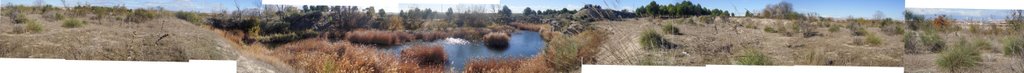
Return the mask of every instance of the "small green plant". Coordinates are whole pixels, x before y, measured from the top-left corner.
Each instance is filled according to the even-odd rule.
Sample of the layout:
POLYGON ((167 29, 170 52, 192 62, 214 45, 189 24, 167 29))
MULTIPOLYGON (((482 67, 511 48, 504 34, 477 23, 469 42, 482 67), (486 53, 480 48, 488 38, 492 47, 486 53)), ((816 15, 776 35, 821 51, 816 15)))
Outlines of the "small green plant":
POLYGON ((27 22, 26 27, 28 31, 29 29, 29 32, 33 32, 35 33, 43 31, 43 29, 42 25, 32 20, 29 20, 29 22, 27 22))
POLYGON ((321 64, 324 66, 322 66, 320 71, 323 71, 319 73, 335 73, 335 70, 333 70, 337 68, 336 67, 334 63, 334 60, 327 60, 323 62, 325 64, 321 64))
POLYGON ((13 16, 15 23, 24 23, 32 21, 30 20, 29 19, 24 16, 26 15, 20 14, 16 14, 13 16))
POLYGON ((933 31, 925 31, 923 35, 921 36, 920 37, 921 43, 926 46, 928 46, 929 50, 932 52, 937 52, 942 51, 942 49, 946 47, 945 43, 945 39, 944 41, 941 36, 938 35, 936 31, 932 30, 933 31))
POLYGON ((654 60, 650 58, 652 57, 644 57, 640 60, 639 65, 657 65, 652 61, 654 60))
POLYGON ((853 34, 855 36, 862 36, 867 34, 868 32, 866 29, 858 27, 858 28, 851 29, 854 31, 853 34))
POLYGON ((641 33, 641 36, 639 42, 645 49, 648 49, 659 48, 660 44, 664 41, 663 40, 662 36, 661 36, 654 31, 652 30, 646 30, 641 33))
POLYGON ((777 33, 778 31, 771 27, 765 27, 763 30, 766 32, 773 33, 777 33))
POLYGON ((64 20, 66 17, 62 14, 58 13, 56 13, 51 16, 51 17, 56 20, 64 20))
POLYGON ((904 52, 907 53, 917 53, 917 52, 919 41, 916 40, 918 37, 917 33, 913 32, 907 32, 903 33, 903 39, 902 37, 904 44, 904 52))
POLYGON ((882 39, 880 38, 876 35, 872 34, 868 34, 866 39, 867 43, 869 43, 871 45, 877 45, 875 46, 882 44, 882 39))
POLYGON ((840 27, 836 25, 832 25, 831 27, 830 25, 828 31, 832 32, 836 32, 840 30, 840 27))
POLYGON ((579 52, 580 47, 584 44, 580 44, 580 41, 577 40, 576 37, 565 36, 561 36, 556 39, 553 39, 550 44, 547 44, 551 47, 548 47, 548 51, 545 51, 546 54, 552 54, 547 56, 547 61, 548 59, 549 66, 555 68, 554 70, 576 70, 580 69, 581 61, 577 59, 579 52))
POLYGON ((1007 41, 1004 45, 1005 45, 1003 49, 1003 53, 1006 55, 1024 55, 1024 53, 1021 53, 1024 48, 1024 39, 1016 38, 1017 39, 1012 39, 1007 41))
POLYGON ((747 50, 746 52, 745 50, 739 58, 739 63, 742 65, 771 65, 771 63, 768 57, 757 50, 747 50))
POLYGON ((176 11, 175 16, 178 18, 192 23, 198 25, 203 24, 203 20, 202 16, 199 15, 199 14, 191 12, 177 12, 176 11))
POLYGON ((975 39, 973 43, 972 41, 972 45, 976 46, 979 50, 992 50, 993 48, 991 44, 991 43, 988 42, 988 41, 980 39, 975 39))
POLYGON ((69 20, 65 20, 62 26, 63 27, 68 28, 72 28, 81 27, 85 25, 85 22, 81 21, 77 19, 67 19, 69 20))
POLYGON ((670 24, 664 24, 666 25, 662 25, 662 31, 669 34, 680 34, 679 29, 674 26, 670 24))
POLYGON ((974 46, 970 45, 963 41, 961 41, 957 46, 952 48, 947 48, 950 50, 944 51, 942 52, 940 57, 939 58, 936 63, 942 68, 950 71, 954 73, 958 73, 960 69, 970 68, 975 66, 979 64, 978 62, 981 60, 980 53, 974 48, 977 46, 974 46))
POLYGON ((137 23, 150 20, 155 18, 160 16, 159 15, 156 11, 155 11, 140 9, 136 9, 138 10, 133 10, 130 15, 127 16, 128 21, 137 23))

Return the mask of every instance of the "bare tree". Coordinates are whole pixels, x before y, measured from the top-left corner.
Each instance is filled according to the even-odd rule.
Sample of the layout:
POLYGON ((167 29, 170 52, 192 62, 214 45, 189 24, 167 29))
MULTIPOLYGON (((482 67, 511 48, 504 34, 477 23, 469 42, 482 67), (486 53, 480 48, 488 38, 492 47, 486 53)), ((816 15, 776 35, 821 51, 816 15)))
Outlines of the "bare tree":
POLYGON ((69 10, 68 7, 67 3, 66 5, 66 0, 61 0, 62 4, 63 5, 65 10, 69 10))
POLYGON ((33 3, 37 6, 44 6, 45 5, 45 1, 43 0, 37 0, 33 3))
POLYGON ((881 20, 885 18, 885 14, 884 16, 883 12, 879 11, 876 11, 874 15, 874 19, 877 20, 881 20))
POLYGON ((1007 23, 1011 26, 1012 29, 1017 30, 1024 30, 1024 10, 1012 10, 1010 13, 1010 14, 1005 21, 1007 23))

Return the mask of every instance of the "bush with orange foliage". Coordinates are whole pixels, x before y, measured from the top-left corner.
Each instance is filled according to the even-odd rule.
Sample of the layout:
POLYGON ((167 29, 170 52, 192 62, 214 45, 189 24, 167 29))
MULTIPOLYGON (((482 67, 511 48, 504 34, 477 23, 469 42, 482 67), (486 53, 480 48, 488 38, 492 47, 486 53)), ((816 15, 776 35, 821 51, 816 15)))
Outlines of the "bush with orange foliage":
POLYGON ((945 15, 941 15, 937 17, 936 17, 933 22, 933 26, 937 27, 938 28, 943 28, 945 26, 951 25, 950 24, 951 21, 947 21, 949 20, 945 18, 945 15))

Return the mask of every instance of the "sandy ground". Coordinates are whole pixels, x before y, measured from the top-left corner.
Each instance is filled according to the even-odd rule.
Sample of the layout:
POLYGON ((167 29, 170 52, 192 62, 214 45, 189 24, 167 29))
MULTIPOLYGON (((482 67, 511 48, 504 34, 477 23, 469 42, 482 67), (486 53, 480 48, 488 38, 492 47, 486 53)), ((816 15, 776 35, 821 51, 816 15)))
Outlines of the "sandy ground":
POLYGON ((35 33, 13 33, 13 28, 18 28, 26 24, 14 24, 11 18, 4 16, 0 16, 0 37, 0 57, 11 58, 50 58, 76 60, 104 60, 127 61, 179 61, 181 62, 189 60, 234 60, 238 61, 238 72, 243 73, 291 73, 286 69, 269 64, 264 61, 250 57, 246 55, 240 55, 235 46, 229 41, 203 27, 169 16, 160 17, 152 20, 140 23, 133 23, 116 20, 112 18, 102 18, 96 19, 88 17, 68 17, 85 21, 87 23, 84 27, 70 28, 61 27, 64 21, 47 19, 39 14, 26 14, 28 18, 34 20, 42 25, 43 31, 35 33))
MULTIPOLYGON (((981 52, 981 60, 979 63, 979 65, 969 69, 964 72, 989 73, 1020 73, 1024 72, 1024 59, 1020 59, 1023 57, 1017 56, 1010 56, 1002 54, 1002 47, 1006 44, 1004 44, 1004 38, 1009 38, 1014 36, 1008 35, 993 35, 975 34, 971 34, 967 32, 949 32, 949 33, 942 35, 946 42, 946 45, 949 46, 955 45, 956 42, 962 40, 959 38, 964 38, 966 40, 977 41, 973 39, 978 39, 986 41, 992 44, 990 47, 993 49, 982 49, 978 51, 981 52)), ((904 62, 905 71, 909 73, 949 73, 949 71, 941 68, 936 64, 936 60, 940 57, 941 53, 936 53, 925 52, 921 53, 909 53, 904 56, 904 62)))
MULTIPOLYGON (((858 45, 850 44, 854 41, 865 36, 852 36, 849 30, 844 29, 836 32, 829 32, 826 27, 818 27, 813 30, 819 32, 823 35, 806 38, 799 35, 787 36, 777 33, 770 33, 763 31, 763 27, 774 27, 778 30, 777 24, 790 24, 794 22, 786 20, 734 17, 730 19, 718 18, 709 23, 703 22, 695 18, 657 19, 640 18, 621 21, 601 21, 592 23, 601 30, 609 30, 610 34, 608 41, 601 47, 603 51, 598 54, 598 64, 627 65, 691 65, 700 66, 710 64, 739 64, 735 59, 744 50, 757 49, 768 55, 773 65, 832 65, 855 66, 881 66, 892 67, 901 66, 902 44, 899 40, 901 35, 879 35, 883 40, 882 45, 858 45), (655 30, 660 32, 660 25, 672 25, 680 29, 681 35, 661 34, 671 43, 680 47, 661 49, 642 49, 637 42, 640 33, 644 30, 655 30), (742 26, 752 26, 755 28, 747 28, 742 26)), ((868 28, 869 32, 880 34, 878 27, 868 28)))

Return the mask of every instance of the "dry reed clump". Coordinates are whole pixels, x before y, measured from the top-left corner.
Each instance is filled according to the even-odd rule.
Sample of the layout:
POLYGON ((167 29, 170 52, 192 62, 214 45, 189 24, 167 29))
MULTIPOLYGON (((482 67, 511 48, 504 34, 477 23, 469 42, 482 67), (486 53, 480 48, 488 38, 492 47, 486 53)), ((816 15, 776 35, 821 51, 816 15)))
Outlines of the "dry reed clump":
POLYGON ((488 26, 485 28, 492 30, 494 30, 496 32, 513 32, 517 30, 519 29, 517 29, 512 26, 506 25, 497 24, 493 24, 488 26))
POLYGON ((439 45, 415 45, 401 51, 401 57, 406 60, 413 63, 417 64, 422 67, 441 67, 445 65, 448 60, 448 59, 443 47, 439 45))
POLYGON ((516 73, 516 71, 519 71, 520 67, 524 65, 525 60, 519 59, 497 58, 491 58, 489 59, 473 59, 468 62, 464 67, 465 67, 463 72, 466 73, 516 73))
POLYGON ((484 44, 488 46, 486 47, 497 49, 502 49, 502 50, 507 48, 508 46, 508 42, 510 39, 510 34, 501 32, 491 32, 493 33, 486 34, 484 38, 483 39, 484 42, 487 42, 484 44))
POLYGON ((299 70, 303 70, 307 72, 326 73, 359 73, 368 72, 381 73, 410 72, 422 72, 419 67, 401 67, 404 66, 409 66, 401 62, 394 56, 390 54, 379 52, 371 47, 370 46, 354 45, 350 43, 344 42, 335 43, 329 42, 325 39, 307 39, 283 45, 275 49, 274 54, 285 62, 299 70))
POLYGON ((466 73, 550 73, 555 72, 554 68, 550 67, 548 63, 547 58, 542 55, 532 57, 528 58, 480 58, 469 60, 464 67, 463 72, 466 73))
POLYGON ((544 30, 544 26, 542 25, 526 24, 513 24, 512 26, 522 30, 537 31, 539 31, 544 30))
POLYGON ((458 28, 451 32, 452 36, 455 37, 461 38, 469 40, 479 40, 486 34, 490 32, 489 30, 473 28, 458 28))
POLYGON ((393 45, 400 44, 404 42, 408 42, 415 39, 415 36, 411 34, 399 32, 384 31, 370 30, 358 30, 356 31, 351 31, 346 33, 346 35, 345 39, 353 42, 360 43, 376 44, 383 45, 393 45))
POLYGON ((596 60, 595 55, 602 50, 598 49, 605 41, 604 39, 607 39, 607 32, 606 32, 602 30, 589 30, 583 32, 576 37, 580 37, 577 39, 582 39, 583 47, 582 45, 580 49, 579 47, 579 52, 578 59, 581 63, 585 64, 589 64, 596 63, 596 60))
POLYGON ((558 36, 562 36, 564 34, 560 34, 562 33, 555 31, 545 30, 543 31, 539 31, 541 35, 543 40, 546 42, 550 42, 550 41, 558 36))
POLYGON ((450 35, 449 33, 441 32, 424 32, 422 33, 417 33, 416 35, 417 39, 423 40, 426 41, 431 41, 439 39, 443 39, 449 37, 450 35))
POLYGON ((555 36, 555 38, 551 41, 547 43, 547 47, 544 50, 542 55, 545 59, 550 67, 557 71, 562 72, 567 72, 573 70, 578 70, 581 64, 580 60, 577 60, 579 54, 579 48, 582 47, 578 39, 572 39, 576 37, 564 36, 555 36))

